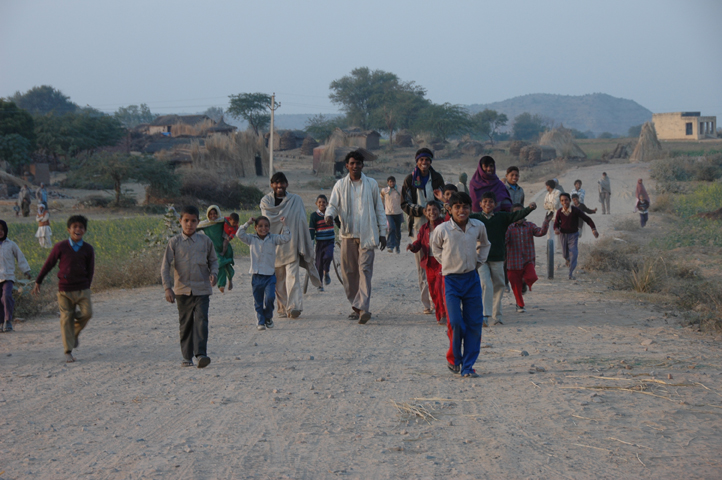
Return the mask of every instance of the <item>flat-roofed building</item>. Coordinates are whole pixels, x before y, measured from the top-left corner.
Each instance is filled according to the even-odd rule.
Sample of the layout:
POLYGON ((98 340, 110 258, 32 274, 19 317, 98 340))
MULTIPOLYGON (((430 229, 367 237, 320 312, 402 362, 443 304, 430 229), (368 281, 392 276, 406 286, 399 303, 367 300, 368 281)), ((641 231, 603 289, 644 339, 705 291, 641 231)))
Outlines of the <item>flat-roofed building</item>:
POLYGON ((652 119, 659 140, 697 140, 716 137, 716 116, 701 116, 700 112, 675 112, 673 113, 657 113, 653 114, 652 119))

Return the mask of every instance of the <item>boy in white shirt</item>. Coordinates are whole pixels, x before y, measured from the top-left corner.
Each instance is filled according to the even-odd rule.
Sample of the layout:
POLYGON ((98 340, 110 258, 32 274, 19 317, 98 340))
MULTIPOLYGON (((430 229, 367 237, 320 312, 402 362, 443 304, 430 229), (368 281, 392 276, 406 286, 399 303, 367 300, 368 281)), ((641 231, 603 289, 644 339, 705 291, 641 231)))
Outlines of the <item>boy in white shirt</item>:
POLYGON ((249 272, 252 276, 252 288, 255 308, 258 320, 257 329, 261 331, 274 326, 273 320, 276 280, 275 272, 276 246, 287 243, 291 240, 290 232, 285 222, 285 217, 279 217, 283 227, 281 234, 270 234, 270 220, 263 215, 256 218, 251 217, 245 224, 239 227, 236 236, 243 242, 250 246, 251 267, 249 272), (256 233, 251 235, 245 232, 253 221, 256 233))
POLYGON ((430 243, 434 258, 442 265, 448 321, 453 330, 453 342, 454 365, 448 365, 453 373, 459 373, 466 377, 479 377, 473 368, 479 354, 483 319, 483 307, 480 280, 477 269, 486 261, 491 245, 488 239, 485 226, 481 221, 469 218, 472 200, 469 195, 463 192, 456 192, 449 199, 451 220, 437 226, 431 236, 430 243))

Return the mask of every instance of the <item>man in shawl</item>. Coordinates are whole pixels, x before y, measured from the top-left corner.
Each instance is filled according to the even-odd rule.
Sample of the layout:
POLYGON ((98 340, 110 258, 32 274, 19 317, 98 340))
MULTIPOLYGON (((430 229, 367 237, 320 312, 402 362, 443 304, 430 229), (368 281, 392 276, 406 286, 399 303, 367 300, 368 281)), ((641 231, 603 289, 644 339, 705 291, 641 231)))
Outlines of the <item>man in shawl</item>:
MULTIPOLYGON (((416 153, 416 166, 413 172, 406 177, 403 184, 401 194, 402 200, 401 207, 409 218, 409 235, 417 239, 420 228, 427 220, 423 213, 427 202, 437 200, 443 203, 442 191, 445 184, 443 177, 431 167, 433 159, 433 152, 427 148, 421 148, 416 153)), ((415 255, 421 299, 425 314, 432 314, 432 301, 429 291, 425 270, 421 264, 421 252, 417 252, 415 255)))
POLYGON ((287 226, 291 234, 291 241, 276 247, 275 273, 277 281, 276 286, 277 311, 280 318, 286 317, 295 318, 299 317, 303 309, 303 294, 300 279, 300 268, 307 269, 309 277, 313 285, 317 287, 321 286, 321 281, 315 266, 315 252, 308 228, 306 212, 303 202, 300 196, 287 192, 288 181, 283 172, 276 172, 271 178, 271 185, 272 191, 263 197, 260 203, 261 213, 268 218, 271 224, 270 233, 281 234, 283 229, 281 217, 285 217, 287 226))
POLYGON ((373 265, 376 246, 381 250, 385 250, 387 224, 384 206, 377 182, 367 177, 362 173, 364 158, 358 151, 352 151, 345 156, 345 165, 349 174, 335 183, 325 214, 325 220, 328 225, 332 225, 335 217, 340 217, 341 257, 341 265, 344 289, 354 312, 347 318, 366 324, 372 315, 370 311, 371 281, 373 273, 373 265))
POLYGON ((490 192, 494 193, 496 200, 496 205, 495 212, 502 211, 511 213, 512 201, 508 191, 505 185, 498 177, 495 170, 495 160, 490 156, 483 156, 479 161, 478 167, 471 180, 469 185, 470 195, 472 199, 472 212, 482 212, 481 203, 482 197, 484 193, 490 192))
POLYGON ((27 186, 23 185, 20 190, 18 194, 18 198, 17 202, 18 210, 15 214, 19 216, 20 212, 25 217, 29 216, 31 200, 30 192, 27 186))
POLYGON ((602 214, 611 214, 610 205, 611 191, 610 180, 605 172, 602 173, 602 179, 598 182, 599 194, 599 201, 602 205, 602 214))

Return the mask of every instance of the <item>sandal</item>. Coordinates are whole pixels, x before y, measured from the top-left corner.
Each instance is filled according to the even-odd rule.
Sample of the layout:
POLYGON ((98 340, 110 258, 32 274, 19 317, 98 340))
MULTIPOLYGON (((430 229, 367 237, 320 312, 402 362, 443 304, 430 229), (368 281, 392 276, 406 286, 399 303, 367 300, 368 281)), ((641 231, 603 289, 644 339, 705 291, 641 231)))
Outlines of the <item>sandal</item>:
POLYGON ((458 366, 453 364, 449 362, 447 362, 447 366, 450 371, 455 374, 459 374, 460 372, 460 365, 458 366))
POLYGON ((354 312, 351 314, 346 317, 350 320, 357 320, 361 317, 360 316, 358 313, 354 312))

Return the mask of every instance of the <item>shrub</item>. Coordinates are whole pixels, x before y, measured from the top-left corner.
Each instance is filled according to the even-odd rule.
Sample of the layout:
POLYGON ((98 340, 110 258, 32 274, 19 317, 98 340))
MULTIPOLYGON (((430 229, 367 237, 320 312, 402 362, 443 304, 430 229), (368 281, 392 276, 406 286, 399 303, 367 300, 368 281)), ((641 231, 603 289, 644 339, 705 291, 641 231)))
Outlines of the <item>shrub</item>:
POLYGON ((683 162, 676 158, 674 159, 664 159, 653 161, 651 168, 651 178, 657 181, 657 182, 668 183, 676 181, 684 181, 688 179, 689 175, 687 171, 683 166, 683 162))
POLYGON ((264 194, 257 187, 252 185, 248 186, 240 183, 236 180, 222 181, 214 175, 208 174, 202 174, 196 171, 188 173, 183 179, 181 189, 181 195, 193 197, 224 208, 254 208, 258 206, 264 194))

